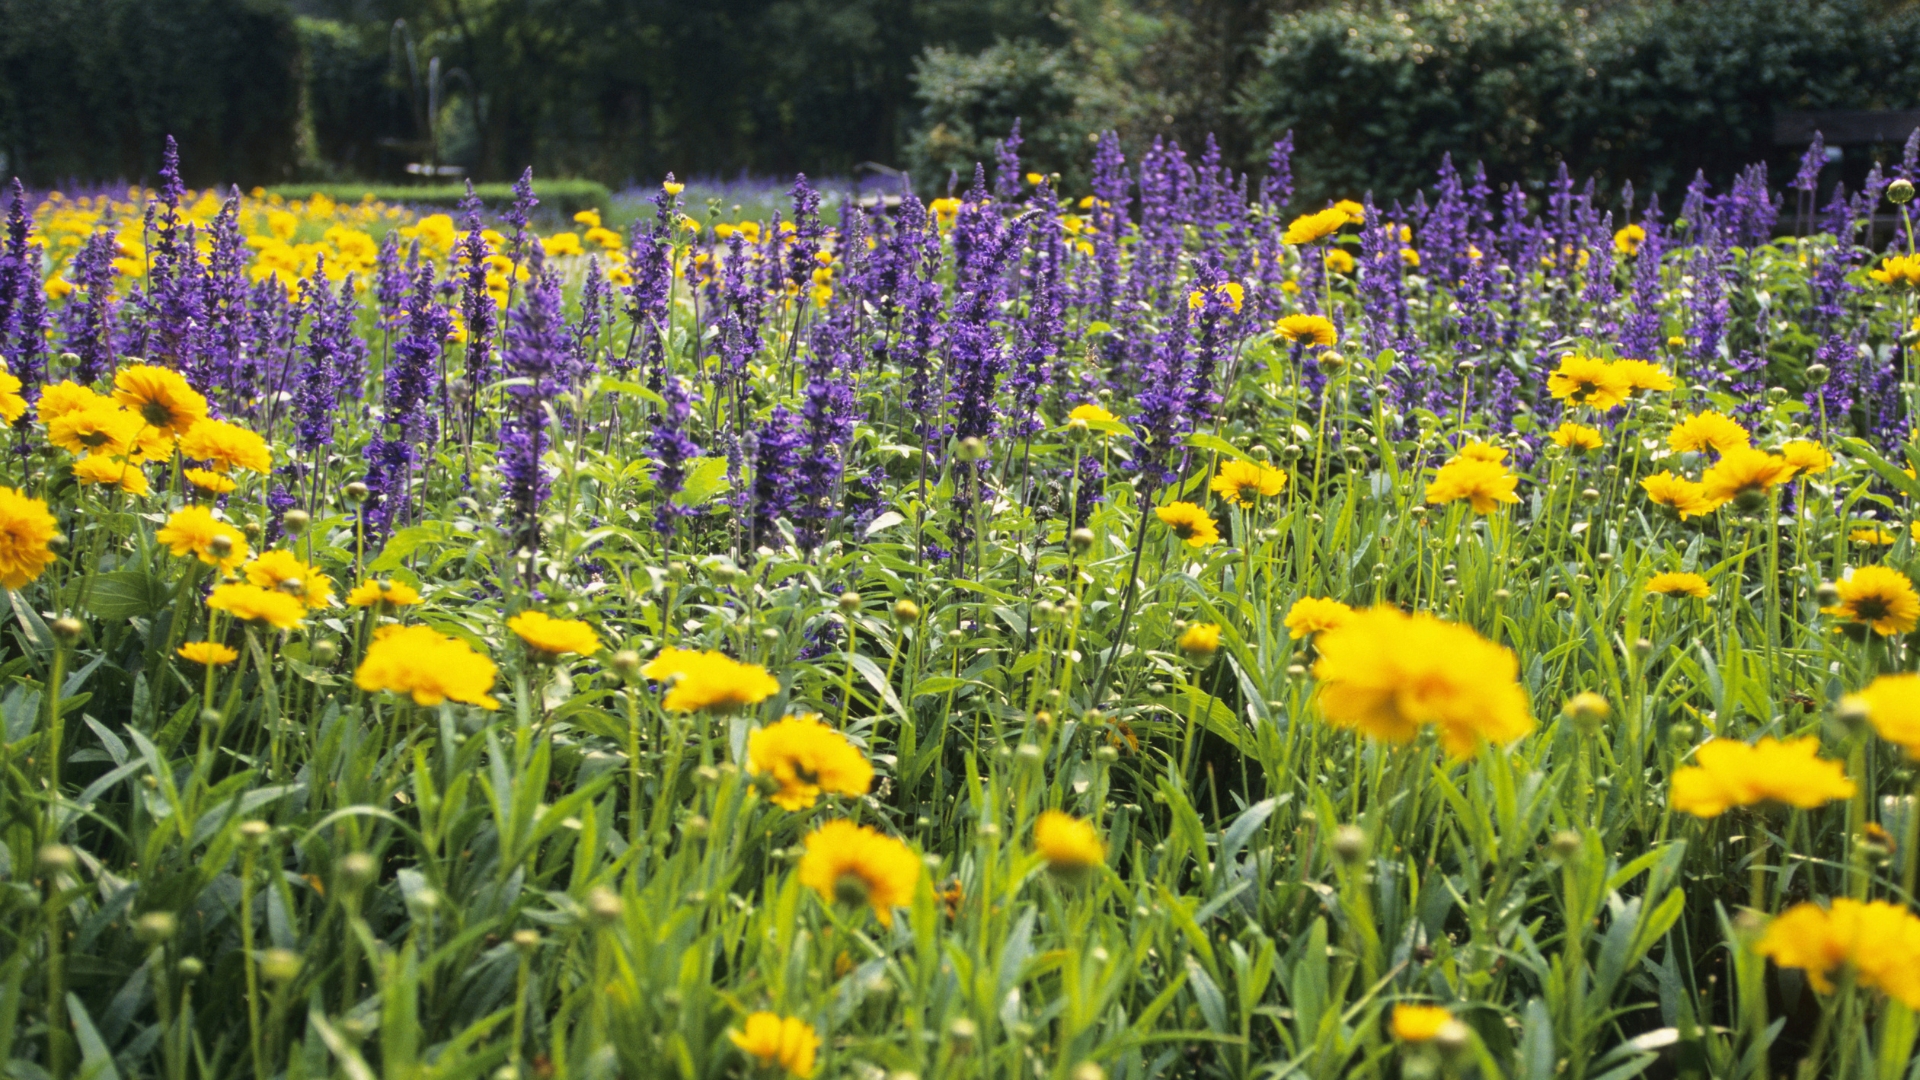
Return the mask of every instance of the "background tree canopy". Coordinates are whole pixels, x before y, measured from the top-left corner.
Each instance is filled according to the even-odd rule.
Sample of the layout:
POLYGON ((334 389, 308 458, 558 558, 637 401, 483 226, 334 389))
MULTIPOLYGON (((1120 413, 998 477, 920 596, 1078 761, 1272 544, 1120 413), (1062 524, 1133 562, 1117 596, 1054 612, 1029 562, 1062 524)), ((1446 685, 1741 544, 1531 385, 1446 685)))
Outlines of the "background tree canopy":
MULTIPOLYGON (((1255 168, 1274 137, 1296 131, 1298 175, 1307 195, 1411 196, 1443 153, 1485 162, 1495 180, 1539 180, 1559 167, 1673 194, 1703 165, 1716 183, 1753 160, 1785 168, 1798 149, 1772 145, 1772 116, 1787 109, 1910 108, 1920 104, 1920 9, 1895 0, 1621 0, 1580 5, 1551 0, 1424 0, 1401 4, 1270 0, 593 0, 0 0, 0 147, 6 170, 38 184, 151 177, 164 133, 179 135, 194 182, 401 178, 409 163, 454 166, 479 179, 508 179, 530 162, 543 175, 579 175, 618 185, 664 175, 850 174, 870 163, 909 170, 923 192, 971 170, 1022 117, 1025 160, 1046 171, 1083 168, 1089 136, 1112 127, 1133 147, 1164 135, 1195 147, 1215 133, 1227 162, 1255 168)), ((1844 172, 1857 177, 1874 151, 1864 147, 1844 172)))

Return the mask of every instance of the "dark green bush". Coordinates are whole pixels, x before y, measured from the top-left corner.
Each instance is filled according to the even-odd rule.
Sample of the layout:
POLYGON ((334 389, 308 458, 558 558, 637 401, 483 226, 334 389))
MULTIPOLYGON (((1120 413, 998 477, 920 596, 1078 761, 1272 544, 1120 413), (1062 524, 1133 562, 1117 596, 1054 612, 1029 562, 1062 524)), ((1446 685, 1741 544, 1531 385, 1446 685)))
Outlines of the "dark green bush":
POLYGON ((287 4, 253 0, 0 0, 0 143, 11 171, 34 183, 57 183, 72 179, 150 178, 156 173, 165 134, 177 137, 188 183, 272 181, 293 174, 300 98, 299 41, 287 4))
POLYGON ((958 173, 962 189, 969 183, 975 161, 992 167, 998 145, 1009 133, 1017 117, 1023 121, 1022 164, 1041 171, 1071 171, 1084 168, 1091 119, 1081 107, 1082 82, 1066 52, 1025 39, 1000 42, 974 55, 935 47, 921 54, 914 77, 923 108, 905 155, 917 186, 924 191, 943 190, 951 174, 958 173))

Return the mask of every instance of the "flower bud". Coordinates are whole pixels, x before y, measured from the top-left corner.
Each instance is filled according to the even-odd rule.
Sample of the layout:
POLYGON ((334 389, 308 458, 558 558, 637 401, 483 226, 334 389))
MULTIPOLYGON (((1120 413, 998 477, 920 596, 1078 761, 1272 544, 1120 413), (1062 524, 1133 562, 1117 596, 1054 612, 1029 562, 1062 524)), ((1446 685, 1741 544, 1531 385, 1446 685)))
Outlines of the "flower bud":
POLYGON ((190 979, 196 978, 204 972, 205 966, 202 961, 194 957, 183 957, 176 966, 176 970, 183 978, 190 979))
POLYGON ((260 958, 260 974, 270 982, 283 984, 291 981, 298 975, 301 965, 300 957, 288 949, 268 949, 260 958))
POLYGON ((1837 725, 1849 735, 1856 735, 1866 730, 1870 715, 1870 711, 1867 701, 1858 695, 1846 695, 1836 704, 1834 716, 1837 725))
POLYGON ((1815 590, 1814 596, 1817 603, 1823 607, 1830 607, 1839 604, 1840 595, 1837 586, 1832 582, 1822 582, 1815 590))
POLYGON ((370 495, 369 486, 362 482, 356 481, 347 484, 342 490, 349 503, 358 504, 364 502, 370 495))
POLYGON ((893 605, 892 612, 894 618, 899 624, 910 625, 917 623, 921 617, 921 609, 913 600, 906 598, 901 598, 893 605))
POLYGON ((1612 715, 1612 708, 1606 698, 1594 692, 1583 692, 1573 696, 1564 704, 1562 712, 1582 733, 1589 734, 1596 732, 1612 715))
POLYGON ((66 616, 57 619, 51 624, 50 628, 55 637, 64 643, 71 643, 80 637, 84 629, 83 624, 77 619, 71 616, 66 616))
POLYGON ((1365 859, 1368 845, 1367 838, 1363 830, 1353 825, 1345 825, 1336 830, 1332 843, 1332 848, 1336 856, 1344 863, 1350 866, 1358 863, 1365 859))
POLYGON ((377 863, 372 856, 365 852, 352 852, 342 858, 338 867, 338 873, 342 885, 349 891, 357 891, 372 881, 378 869, 377 863))
POLYGON ((1095 536, 1091 529, 1081 527, 1073 530, 1069 537, 1070 543, 1075 552, 1084 553, 1091 548, 1095 540, 1095 536))
POLYGON ((983 460, 987 455, 987 448, 985 444, 979 437, 969 436, 960 440, 958 447, 958 455, 961 460, 970 462, 983 460))
POLYGON ((314 665, 322 667, 329 666, 337 660, 339 655, 339 645, 331 639, 322 639, 312 643, 309 654, 311 661, 314 665))
POLYGON ((614 674, 627 684, 637 683, 643 663, 638 652, 633 650, 620 650, 613 655, 610 661, 610 667, 614 674))
POLYGON ((512 944, 521 954, 526 955, 533 953, 539 946, 541 941, 541 935, 537 930, 529 929, 522 929, 514 932, 511 937, 512 944))
POLYGON ((1903 205, 1911 201, 1914 195, 1914 185, 1907 179, 1903 177, 1894 179, 1886 188, 1886 196, 1889 201, 1897 205, 1903 205))
POLYGON ((310 516, 305 510, 291 509, 282 514, 281 522, 284 529, 289 536, 298 536, 302 535, 311 522, 310 516))
POLYGON ((1811 386, 1820 386, 1827 382, 1831 373, 1830 369, 1827 365, 1816 363, 1807 366, 1804 371, 1805 380, 1811 386))
POLYGON ((1557 861, 1563 862, 1578 854, 1584 844, 1580 834, 1571 830, 1562 830, 1553 835, 1549 844, 1550 855, 1557 861))
POLYGON ((57 844, 48 844, 40 848, 37 854, 37 866, 42 875, 49 876, 70 873, 77 867, 77 857, 71 848, 57 844))
POLYGON ((586 905, 589 918, 600 925, 612 925, 620 920, 624 912, 624 903, 621 897, 610 889, 603 886, 596 888, 589 894, 586 905))
POLYGON ((207 545, 209 553, 217 560, 224 560, 232 554, 232 542, 230 538, 223 534, 213 536, 209 539, 207 545))
POLYGON ((838 606, 843 613, 852 614, 860 609, 862 598, 856 590, 848 589, 840 594, 837 601, 838 606))

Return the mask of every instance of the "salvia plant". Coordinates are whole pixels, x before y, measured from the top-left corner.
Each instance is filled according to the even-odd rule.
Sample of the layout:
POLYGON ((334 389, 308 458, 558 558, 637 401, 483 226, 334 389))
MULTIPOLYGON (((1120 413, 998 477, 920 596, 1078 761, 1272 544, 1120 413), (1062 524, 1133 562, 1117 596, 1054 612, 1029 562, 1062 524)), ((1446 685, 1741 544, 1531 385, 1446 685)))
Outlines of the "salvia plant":
POLYGON ((1089 192, 1022 170, 1017 135, 945 196, 825 200, 803 176, 766 221, 688 205, 670 176, 632 227, 546 230, 529 175, 510 204, 445 214, 183 189, 171 154, 158 189, 71 197, 12 188, 0 250, 0 585, 0 1070, 13 1077, 335 1077, 1386 1078, 1913 1077, 1920 1005, 1917 405, 1920 263, 1908 215, 1918 141, 1861 193, 1822 187, 1818 147, 1790 186, 1808 235, 1787 235, 1764 169, 1668 208, 1561 176, 1534 196, 1447 161, 1413 204, 1296 205, 1285 139, 1255 177, 1173 144, 1095 146, 1089 192))

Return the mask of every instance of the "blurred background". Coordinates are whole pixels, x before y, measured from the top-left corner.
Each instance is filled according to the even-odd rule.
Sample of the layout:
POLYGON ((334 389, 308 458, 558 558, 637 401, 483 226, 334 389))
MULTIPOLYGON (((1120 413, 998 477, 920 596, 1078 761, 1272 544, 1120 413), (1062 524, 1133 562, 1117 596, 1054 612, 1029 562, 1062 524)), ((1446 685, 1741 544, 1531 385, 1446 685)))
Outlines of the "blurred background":
MULTIPOLYGON (((1906 0, 1441 0, 1334 4, 1292 0, 0 0, 0 170, 41 186, 151 180, 165 133, 177 135, 189 184, 509 180, 530 163, 540 176, 589 178, 617 188, 675 174, 711 180, 791 174, 870 180, 905 173, 923 194, 943 190, 1022 120, 1024 161, 1079 188, 1095 132, 1115 128, 1132 149, 1164 135, 1199 153, 1210 133, 1228 164, 1256 169, 1275 138, 1294 132, 1296 175, 1306 196, 1411 197, 1446 152, 1502 181, 1544 181, 1558 168, 1675 197, 1699 167, 1718 187, 1745 163, 1768 162, 1778 186, 1805 149, 1805 135, 1782 137, 1781 116, 1813 110, 1894 111, 1920 108, 1920 5, 1906 0)), ((1828 150, 1851 187, 1874 160, 1898 157, 1899 123, 1881 123, 1828 150)))

